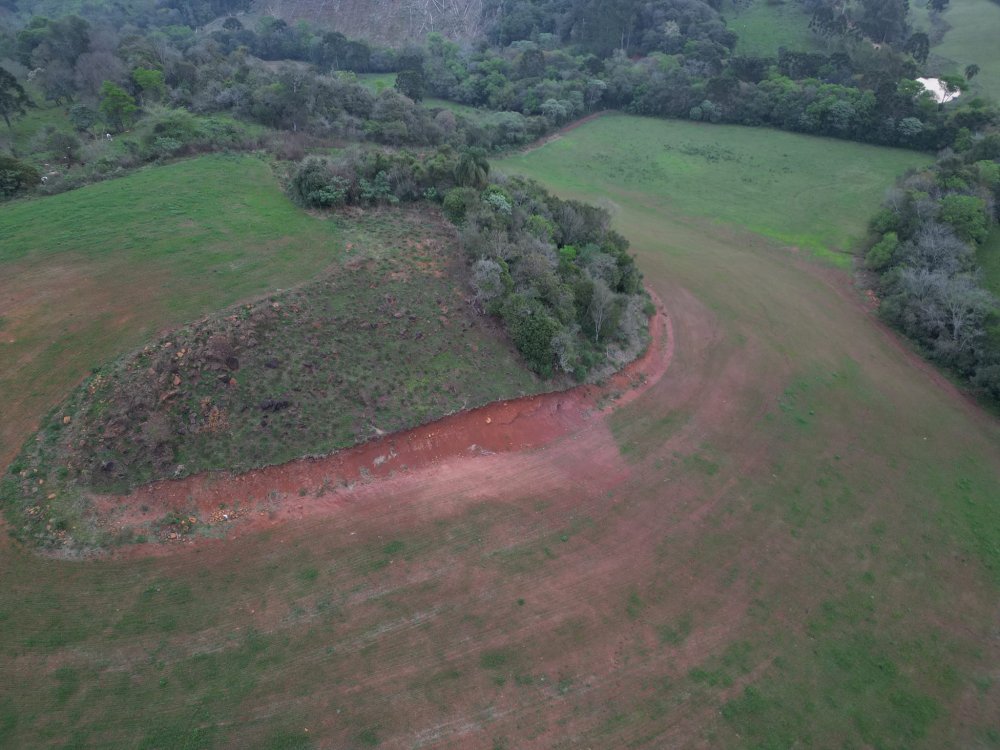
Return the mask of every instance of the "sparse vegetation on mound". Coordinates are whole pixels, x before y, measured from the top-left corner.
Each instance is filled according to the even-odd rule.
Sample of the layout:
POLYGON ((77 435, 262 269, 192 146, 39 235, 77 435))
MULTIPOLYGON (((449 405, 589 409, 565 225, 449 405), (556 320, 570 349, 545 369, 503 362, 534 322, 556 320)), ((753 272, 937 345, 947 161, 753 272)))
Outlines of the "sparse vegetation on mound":
POLYGON ((0 392, 7 394, 0 422, 0 462, 6 467, 45 415, 94 369, 154 338, 157 334, 246 299, 298 284, 343 257, 342 221, 314 218, 287 201, 266 161, 251 157, 213 155, 141 170, 131 175, 42 200, 22 201, 0 207, 0 315, 5 319, 0 336, 0 392))
POLYGON ((24 540, 45 545, 96 545, 115 541, 88 518, 89 493, 123 492, 148 481, 219 469, 241 471, 302 456, 328 453, 380 434, 411 427, 455 411, 556 386, 559 381, 546 384, 525 369, 507 343, 470 305, 466 265, 459 254, 454 231, 437 211, 424 207, 372 211, 350 222, 350 241, 344 262, 317 281, 237 307, 181 329, 98 371, 47 419, 40 434, 29 443, 4 480, 4 497, 15 533, 24 540))

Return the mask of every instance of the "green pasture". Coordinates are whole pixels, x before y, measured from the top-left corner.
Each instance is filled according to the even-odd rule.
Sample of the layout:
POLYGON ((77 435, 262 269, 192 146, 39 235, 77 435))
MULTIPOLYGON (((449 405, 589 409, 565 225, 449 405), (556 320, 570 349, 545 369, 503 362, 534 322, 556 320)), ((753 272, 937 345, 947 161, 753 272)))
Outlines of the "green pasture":
MULTIPOLYGON (((629 498, 648 493, 651 516, 656 502, 669 502, 675 513, 707 514, 698 534, 664 519, 656 559, 662 573, 645 578, 648 595, 692 600, 747 596, 737 623, 719 643, 714 656, 691 668, 659 696, 662 702, 706 701, 719 707, 718 719, 705 719, 699 737, 713 747, 994 747, 999 740, 994 721, 1000 697, 992 675, 1000 658, 988 635, 1000 579, 1000 425, 958 396, 865 312, 848 280, 829 282, 791 251, 761 239, 762 234, 790 244, 781 225, 800 226, 801 190, 809 196, 812 247, 848 248, 864 229, 865 215, 897 171, 924 163, 923 157, 773 133, 762 154, 794 154, 804 174, 782 172, 758 196, 719 191, 717 201, 729 227, 689 218, 706 213, 711 170, 670 171, 654 157, 645 190, 636 189, 634 150, 694 139, 673 123, 643 123, 616 117, 592 123, 531 155, 498 163, 498 168, 532 176, 567 196, 615 204, 617 226, 632 239, 650 283, 670 305, 692 293, 721 329, 711 345, 680 330, 674 383, 611 418, 624 457, 642 467, 645 479, 629 498), (697 362, 719 380, 715 389, 687 372, 697 362), (707 412, 719 408, 728 416, 710 427, 707 412), (738 212, 758 237, 734 226, 738 212), (685 173, 688 196, 673 185, 685 173), (714 596, 697 593, 708 577, 714 596), (682 584, 681 571, 700 583, 682 584), (817 185, 808 191, 807 169, 817 185), (617 147, 607 136, 618 129, 617 147)), ((647 703, 633 703, 620 721, 641 736, 668 737, 647 703)), ((747 161, 760 153, 744 151, 758 131, 722 132, 715 135, 715 149, 730 149, 747 161)), ((666 622, 666 638, 677 638, 676 623, 666 622)))
POLYGON ((358 81, 375 92, 379 92, 387 88, 393 88, 396 80, 396 73, 363 73, 357 75, 358 81))
POLYGON ((590 192, 591 174, 606 174, 615 179, 608 189, 591 197, 613 209, 629 200, 670 216, 698 217, 743 228, 816 255, 842 267, 850 264, 850 253, 864 234, 869 217, 896 176, 909 169, 930 164, 931 158, 916 153, 761 129, 639 118, 616 114, 606 116, 543 148, 501 161, 500 169, 544 176, 546 183, 560 190, 590 192))
POLYGON ((340 258, 341 244, 336 222, 315 219, 289 203, 266 162, 252 157, 219 155, 144 169, 131 175, 48 198, 16 202, 0 208, 0 388, 7 395, 0 431, 0 458, 6 465, 38 419, 90 370, 164 329, 231 304, 236 300, 297 283, 340 258))
POLYGON ((728 28, 738 35, 736 54, 748 56, 777 57, 779 47, 797 51, 817 51, 822 48, 820 40, 809 28, 810 16, 795 2, 772 3, 765 0, 755 0, 737 5, 728 0, 723 5, 722 10, 728 28))
POLYGON ((932 49, 932 62, 945 73, 962 74, 968 64, 978 64, 981 70, 971 82, 972 93, 990 97, 995 101, 1000 101, 1000 44, 997 37, 1000 26, 1000 4, 989 0, 958 0, 950 4, 943 17, 950 27, 941 44, 932 49))

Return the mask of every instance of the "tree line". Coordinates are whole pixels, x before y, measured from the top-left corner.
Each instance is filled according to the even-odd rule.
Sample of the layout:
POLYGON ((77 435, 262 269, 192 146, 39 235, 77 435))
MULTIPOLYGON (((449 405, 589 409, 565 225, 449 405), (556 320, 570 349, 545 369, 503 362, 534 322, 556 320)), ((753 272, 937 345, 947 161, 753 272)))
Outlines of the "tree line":
POLYGON ((482 150, 443 148, 420 156, 408 151, 357 150, 339 158, 309 157, 299 165, 290 181, 289 192, 299 204, 317 209, 351 205, 393 205, 401 202, 428 201, 436 203, 459 228, 459 237, 468 260, 474 300, 480 309, 500 321, 529 366, 545 378, 562 373, 581 381, 606 376, 640 354, 648 340, 647 320, 652 308, 642 286, 642 277, 623 237, 610 229, 610 215, 604 209, 555 197, 533 181, 493 174, 482 150))
POLYGON ((995 130, 977 139, 968 134, 960 138, 955 151, 947 150, 931 168, 907 176, 889 193, 885 204, 872 223, 874 240, 864 263, 876 274, 881 316, 916 342, 931 357, 985 395, 1000 400, 1000 303, 986 285, 976 255, 1000 217, 1000 131, 995 130))

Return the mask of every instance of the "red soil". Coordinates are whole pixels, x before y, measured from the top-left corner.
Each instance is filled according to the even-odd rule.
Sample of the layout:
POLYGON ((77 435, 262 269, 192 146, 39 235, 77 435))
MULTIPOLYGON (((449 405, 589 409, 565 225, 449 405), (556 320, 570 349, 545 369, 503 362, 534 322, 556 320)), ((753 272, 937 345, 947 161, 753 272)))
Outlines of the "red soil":
MULTIPOLYGON (((673 323, 655 296, 656 312, 650 322, 651 343, 645 354, 602 385, 584 385, 565 391, 500 402, 447 417, 404 432, 394 434, 321 458, 307 458, 238 475, 214 472, 149 484, 126 496, 95 497, 95 513, 110 529, 141 528, 171 512, 197 519, 198 525, 226 537, 237 536, 288 520, 328 514, 382 489, 390 481, 395 495, 412 485, 426 485, 429 471, 435 483, 458 481, 471 462, 483 462, 487 457, 539 449, 595 423, 595 417, 631 402, 665 374, 674 354, 673 323)), ((203 537, 195 539, 166 527, 159 541, 133 545, 116 553, 129 556, 161 555, 217 540, 203 537)), ((602 463, 590 451, 576 451, 578 466, 570 472, 583 477, 602 463)), ((506 470, 504 482, 511 481, 511 471, 506 470)))

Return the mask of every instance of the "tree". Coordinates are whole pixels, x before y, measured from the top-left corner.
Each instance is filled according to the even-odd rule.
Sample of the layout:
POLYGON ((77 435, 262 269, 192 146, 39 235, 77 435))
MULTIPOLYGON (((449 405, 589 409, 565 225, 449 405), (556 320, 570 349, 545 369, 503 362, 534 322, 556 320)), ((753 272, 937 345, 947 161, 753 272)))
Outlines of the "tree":
POLYGON ((512 339, 530 367, 544 377, 551 376, 555 356, 552 346, 552 341, 562 328, 559 322, 550 315, 540 301, 521 294, 512 294, 504 301, 501 316, 512 339))
POLYGON ((871 40, 881 43, 893 43, 905 37, 908 26, 906 19, 909 9, 908 0, 861 0, 861 9, 857 22, 858 28, 871 40))
POLYGON ((455 168, 455 180, 461 186, 482 189, 487 185, 490 172, 490 165, 484 152, 480 149, 467 149, 461 154, 455 168))
POLYGON ((939 219, 954 228, 959 237, 967 241, 982 243, 986 238, 989 232, 989 227, 985 202, 980 197, 953 194, 942 198, 939 219))
POLYGON ((964 74, 967 81, 971 81, 980 71, 980 66, 974 63, 967 66, 964 71, 964 74))
POLYGON ((922 32, 918 32, 911 35, 904 46, 904 51, 912 55, 915 60, 921 64, 925 63, 929 55, 930 49, 930 41, 928 35, 922 32))
POLYGON ((99 108, 109 125, 118 132, 124 130, 133 120, 138 109, 133 97, 119 86, 109 81, 105 81, 101 88, 101 100, 99 108))
POLYGON ((98 114, 92 108, 82 104, 76 104, 70 108, 68 116, 70 121, 77 130, 83 132, 87 132, 98 121, 98 114))
POLYGON ((41 88, 46 99, 58 105, 72 101, 76 92, 73 69, 61 61, 53 61, 34 78, 41 88))
POLYGON ((426 87, 426 77, 422 69, 409 69, 400 71, 397 75, 394 87, 395 89, 415 102, 419 102, 424 98, 426 87))
POLYGON ((539 78, 543 76, 545 72, 546 63, 544 53, 536 47, 532 47, 523 52, 517 62, 515 70, 517 78, 539 78))
POLYGON ((159 101, 166 93, 166 88, 163 71, 138 67, 132 71, 132 79, 141 92, 144 101, 159 101))
POLYGON ((939 13, 943 12, 947 8, 950 3, 950 0, 929 0, 928 6, 930 7, 932 11, 939 13))
POLYGON ((10 198, 33 187, 38 184, 40 177, 37 171, 31 166, 12 157, 0 154, 0 200, 10 198))
POLYGON ((612 313, 615 302, 615 295, 603 279, 598 278, 593 281, 593 287, 588 308, 588 314, 594 327, 595 334, 594 338, 595 342, 599 342, 602 329, 612 313))
POLYGON ((505 265, 492 259, 482 258, 473 265, 473 279, 472 283, 475 290, 477 300, 483 308, 488 308, 491 303, 501 298, 509 292, 513 285, 510 274, 505 265))
POLYGON ((27 107, 33 105, 24 89, 18 82, 16 78, 4 68, 0 67, 0 113, 9 128, 13 127, 10 118, 25 114, 27 107))

